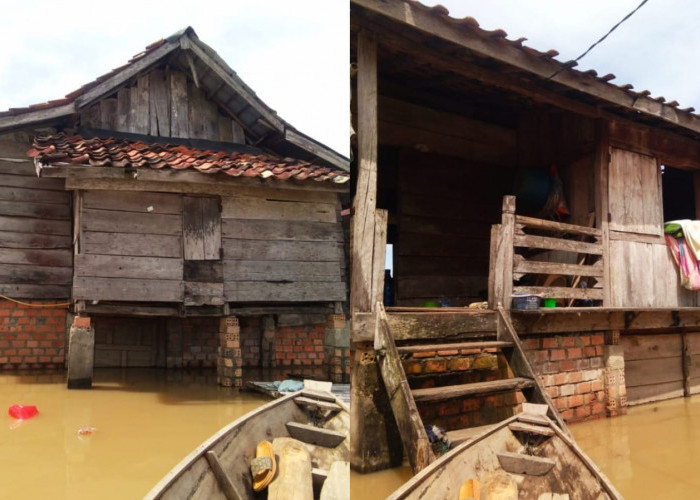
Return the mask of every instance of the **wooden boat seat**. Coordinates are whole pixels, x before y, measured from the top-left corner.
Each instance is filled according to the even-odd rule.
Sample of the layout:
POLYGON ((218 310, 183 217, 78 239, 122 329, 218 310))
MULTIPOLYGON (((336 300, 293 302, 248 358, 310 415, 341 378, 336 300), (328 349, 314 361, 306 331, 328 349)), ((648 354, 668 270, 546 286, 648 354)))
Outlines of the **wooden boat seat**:
POLYGON ((293 399, 297 405, 307 410, 318 411, 324 412, 329 411, 336 412, 341 410, 341 406, 335 403, 317 399, 304 396, 299 396, 293 399))
POLYGON ((346 439, 346 434, 333 430, 321 428, 306 424, 291 421, 286 423, 286 427, 291 437, 305 443, 317 445, 329 448, 333 448, 337 446, 346 439))
POLYGON ((549 437, 554 436, 555 432, 550 426, 535 425, 522 422, 513 422, 508 426, 511 431, 537 435, 549 437))
POLYGON ((556 462, 552 459, 545 457, 540 457, 503 451, 497 454, 498 459, 501 466, 506 472, 516 474, 523 474, 536 476, 540 476, 548 473, 554 466, 556 462))

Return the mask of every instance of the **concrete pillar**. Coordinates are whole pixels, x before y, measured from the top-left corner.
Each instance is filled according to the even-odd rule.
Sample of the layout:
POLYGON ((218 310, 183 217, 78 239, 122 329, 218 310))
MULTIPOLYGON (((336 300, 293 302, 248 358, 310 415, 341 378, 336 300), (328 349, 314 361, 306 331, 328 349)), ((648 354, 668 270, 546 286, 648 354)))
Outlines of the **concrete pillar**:
POLYGON ((67 363, 67 385, 68 389, 90 389, 92 385, 94 358, 94 347, 95 341, 94 330, 89 317, 84 317, 76 316, 70 329, 69 334, 69 345, 67 363))
POLYGON ((625 414, 627 409, 627 398, 626 391, 624 354, 622 346, 618 345, 604 345, 605 378, 606 413, 608 417, 613 417, 625 414))
POLYGON ((352 468, 363 473, 371 472, 399 466, 403 458, 403 448, 398 428, 395 422, 386 391, 380 374, 372 344, 359 342, 355 347, 354 362, 351 371, 351 398, 350 459, 352 468))
POLYGON ((350 379, 349 366, 350 368, 350 335, 349 324, 344 314, 333 314, 327 316, 324 344, 325 358, 328 369, 329 380, 335 383, 349 383, 350 379))
POLYGON ((219 385, 226 387, 233 387, 240 388, 242 385, 242 354, 240 340, 240 325, 237 317, 233 316, 229 316, 220 318, 220 345, 218 349, 217 366, 217 381, 219 385))
POLYGON ((271 368, 276 366, 275 349, 275 333, 276 329, 274 316, 270 315, 266 315, 261 317, 260 326, 261 348, 261 356, 260 363, 262 368, 271 368))

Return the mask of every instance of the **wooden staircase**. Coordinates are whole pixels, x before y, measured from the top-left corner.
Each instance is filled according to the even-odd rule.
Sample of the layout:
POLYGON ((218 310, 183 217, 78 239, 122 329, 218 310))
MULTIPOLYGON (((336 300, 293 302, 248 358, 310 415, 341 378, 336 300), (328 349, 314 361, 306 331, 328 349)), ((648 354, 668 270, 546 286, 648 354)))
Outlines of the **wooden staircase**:
MULTIPOLYGON (((430 345, 423 343, 397 346, 391 334, 388 318, 382 304, 378 302, 376 310, 375 348, 381 373, 408 458, 414 473, 419 472, 435 459, 423 422, 415 403, 435 403, 460 398, 483 397, 489 395, 520 391, 528 402, 546 404, 549 417, 568 435, 567 427, 534 372, 524 352, 519 338, 510 320, 509 313, 499 306, 496 312, 498 317, 497 330, 493 335, 496 339, 458 342, 441 342, 436 337, 430 345), (462 351, 475 349, 496 349, 501 352, 514 376, 497 380, 417 389, 411 389, 400 356, 431 351, 462 351)), ((476 432, 468 429, 448 433, 452 442, 461 440, 476 432)))

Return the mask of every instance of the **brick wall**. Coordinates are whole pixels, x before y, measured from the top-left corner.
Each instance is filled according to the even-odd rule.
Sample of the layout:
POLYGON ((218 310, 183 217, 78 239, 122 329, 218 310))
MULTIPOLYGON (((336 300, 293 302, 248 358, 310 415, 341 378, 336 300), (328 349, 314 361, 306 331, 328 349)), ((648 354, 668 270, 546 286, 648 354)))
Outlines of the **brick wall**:
MULTIPOLYGON (((490 381, 509 376, 506 361, 497 349, 481 349, 439 350, 414 353, 404 361, 404 368, 409 378, 409 384, 412 389, 490 381)), ((436 425, 448 430, 482 425, 497 422, 512 415, 515 406, 521 403, 524 398, 518 393, 450 400, 437 403, 417 404, 423 422, 427 425, 436 425)))
POLYGON ((182 366, 194 368, 215 368, 217 363, 219 340, 219 318, 213 317, 194 317, 182 319, 182 366))
POLYGON ((606 412, 604 347, 604 334, 576 334, 567 336, 551 336, 526 338, 523 343, 536 372, 540 374, 541 380, 551 398, 565 420, 571 422, 604 417, 606 412))
MULTIPOLYGON (((0 300, 0 366, 4 369, 29 368, 57 368, 63 366, 65 353, 67 309, 32 307, 5 300, 0 300)), ((35 306, 43 303, 50 304, 55 301, 27 301, 35 306)))
POLYGON ((275 354, 276 367, 287 366, 320 366, 324 364, 325 360, 324 337, 325 339, 325 326, 321 324, 319 325, 283 326, 278 326, 276 330, 274 350, 275 354))
POLYGON ((260 318, 254 317, 249 318, 240 318, 240 337, 242 356, 243 366, 254 367, 260 366, 261 356, 261 343, 260 318))

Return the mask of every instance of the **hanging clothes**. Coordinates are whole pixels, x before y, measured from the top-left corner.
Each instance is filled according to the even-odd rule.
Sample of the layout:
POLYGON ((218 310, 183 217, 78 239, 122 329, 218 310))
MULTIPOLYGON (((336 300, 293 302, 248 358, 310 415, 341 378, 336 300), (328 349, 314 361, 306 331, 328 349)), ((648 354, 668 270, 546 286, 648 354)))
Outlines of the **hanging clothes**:
POLYGON ((700 266, 698 256, 700 253, 700 221, 680 220, 666 223, 664 229, 666 242, 679 269, 681 285, 685 288, 691 290, 700 290, 700 266))

